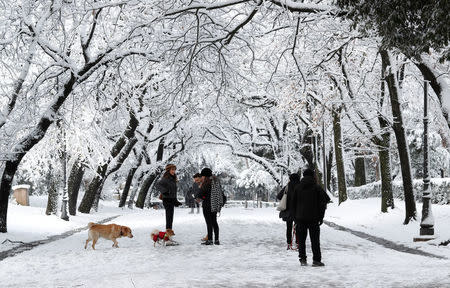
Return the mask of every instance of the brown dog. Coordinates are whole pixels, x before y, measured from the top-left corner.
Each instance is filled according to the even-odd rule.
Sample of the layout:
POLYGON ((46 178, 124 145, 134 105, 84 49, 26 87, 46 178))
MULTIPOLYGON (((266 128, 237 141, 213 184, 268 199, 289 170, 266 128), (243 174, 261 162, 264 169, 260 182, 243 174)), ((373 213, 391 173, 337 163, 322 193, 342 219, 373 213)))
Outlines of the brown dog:
POLYGON ((118 243, 115 238, 126 237, 133 238, 133 236, 130 227, 113 224, 104 225, 100 224, 96 224, 91 221, 88 225, 89 229, 88 234, 88 238, 85 244, 85 250, 89 242, 89 241, 93 240, 92 247, 95 251, 95 245, 99 237, 111 240, 115 243, 111 246, 118 248, 118 243))

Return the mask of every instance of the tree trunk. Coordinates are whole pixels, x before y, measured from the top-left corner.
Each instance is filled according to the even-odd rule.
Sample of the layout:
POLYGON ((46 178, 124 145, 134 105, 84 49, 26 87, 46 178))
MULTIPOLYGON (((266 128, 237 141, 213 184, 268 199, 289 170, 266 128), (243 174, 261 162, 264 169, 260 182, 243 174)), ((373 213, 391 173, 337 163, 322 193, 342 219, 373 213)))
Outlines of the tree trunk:
POLYGON ((308 164, 309 167, 314 167, 314 153, 312 147, 313 143, 312 139, 313 139, 312 133, 313 131, 311 129, 307 128, 302 138, 300 152, 301 156, 305 159, 308 164))
POLYGON ((383 148, 379 150, 380 171, 381 177, 381 212, 388 212, 388 208, 394 209, 394 202, 392 188, 392 181, 390 161, 389 142, 383 148))
POLYGON ((365 158, 363 157, 357 157, 355 160, 355 171, 354 175, 355 177, 354 182, 354 186, 357 187, 361 186, 366 184, 366 177, 365 162, 365 158))
POLYGON ((333 114, 333 124, 334 140, 335 156, 337 172, 338 184, 338 194, 339 204, 347 200, 347 196, 345 174, 345 167, 343 154, 342 141, 341 127, 340 120, 340 113, 342 108, 341 107, 337 109, 334 109, 333 114))
POLYGON ((136 196, 139 187, 138 183, 142 183, 141 182, 144 176, 144 174, 142 171, 136 181, 136 185, 134 185, 133 190, 131 192, 128 202, 127 206, 131 209, 133 208, 134 200, 136 196))
POLYGON ((81 158, 77 158, 74 163, 71 170, 70 174, 68 178, 68 188, 67 186, 68 191, 68 195, 69 201, 68 199, 69 214, 74 216, 76 215, 76 211, 78 195, 85 169, 85 167, 82 163, 80 159, 81 158))
MULTIPOLYGON (((47 184, 48 190, 48 197, 47 206, 45 214, 47 215, 56 214, 57 210, 58 202, 58 187, 57 182, 54 175, 52 175, 49 171, 47 184)), ((50 166, 50 172, 52 170, 50 166)))
POLYGON ((0 185, 0 233, 7 233, 7 214, 9 197, 11 190, 11 184, 19 163, 12 162, 8 161, 5 165, 0 185))
POLYGON ((377 116, 381 130, 384 131, 381 136, 383 138, 380 140, 374 141, 380 148, 379 153, 379 161, 381 180, 381 212, 388 212, 388 208, 394 209, 394 202, 392 186, 391 164, 390 159, 390 136, 391 136, 389 124, 381 113, 385 97, 385 90, 384 71, 386 70, 385 63, 382 63, 382 78, 381 85, 380 106, 378 111, 377 116))
POLYGON ((106 180, 106 177, 104 177, 101 182, 98 188, 97 187, 97 192, 96 192, 94 201, 92 207, 96 213, 97 211, 98 213, 99 201, 101 197, 101 193, 103 190, 104 184, 106 180))
POLYGON ((132 181, 136 171, 137 171, 138 165, 135 165, 137 166, 131 168, 128 173, 124 189, 123 189, 119 204, 119 207, 124 207, 128 196, 132 181))
POLYGON ((87 191, 86 191, 78 209, 79 212, 89 214, 95 200, 95 198, 99 188, 102 186, 102 181, 106 173, 107 165, 107 164, 102 165, 104 166, 99 166, 97 169, 97 173, 89 185, 87 191))
POLYGON ((409 154, 409 149, 404 128, 400 102, 400 92, 395 78, 395 74, 392 70, 390 56, 388 52, 382 49, 380 52, 384 67, 387 67, 386 76, 386 80, 390 96, 393 119, 393 128, 396 138, 402 173, 406 216, 405 214, 404 225, 408 224, 412 219, 416 220, 416 208, 412 182, 411 168, 409 154))
POLYGON ((329 149, 329 153, 327 163, 327 183, 328 191, 333 191, 331 185, 332 172, 333 162, 333 149, 331 145, 330 145, 329 149))
MULTIPOLYGON (((156 177, 160 175, 161 171, 160 169, 156 169, 155 171, 146 177, 141 186, 140 189, 137 201, 135 206, 139 208, 143 209, 145 204, 145 200, 147 196, 148 192, 149 189, 156 177)), ((163 136, 160 141, 158 145, 157 156, 157 164, 159 161, 160 163, 163 158, 164 149, 164 145, 165 141, 163 136)))
POLYGON ((145 204, 145 200, 147 196, 149 189, 153 183, 161 173, 161 170, 157 170, 152 173, 145 178, 140 188, 138 198, 135 205, 137 207, 143 209, 145 204))

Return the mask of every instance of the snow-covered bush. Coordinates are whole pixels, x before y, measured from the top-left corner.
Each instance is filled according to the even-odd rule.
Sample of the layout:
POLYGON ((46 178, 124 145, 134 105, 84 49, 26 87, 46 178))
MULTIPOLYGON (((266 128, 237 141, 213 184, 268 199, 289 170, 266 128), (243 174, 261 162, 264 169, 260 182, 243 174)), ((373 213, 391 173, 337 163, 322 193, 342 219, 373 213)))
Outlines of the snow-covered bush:
MULTIPOLYGON (((430 184, 430 190, 432 194, 432 202, 436 204, 450 204, 450 178, 432 178, 430 184)), ((362 199, 374 197, 381 197, 381 181, 376 181, 363 186, 357 187, 351 187, 347 189, 349 199, 362 199)), ((400 181, 393 181, 393 192, 394 198, 403 200, 404 196, 402 182, 400 181)), ((413 187, 415 195, 416 201, 421 201, 421 199, 423 188, 423 182, 420 178, 413 181, 413 187)))

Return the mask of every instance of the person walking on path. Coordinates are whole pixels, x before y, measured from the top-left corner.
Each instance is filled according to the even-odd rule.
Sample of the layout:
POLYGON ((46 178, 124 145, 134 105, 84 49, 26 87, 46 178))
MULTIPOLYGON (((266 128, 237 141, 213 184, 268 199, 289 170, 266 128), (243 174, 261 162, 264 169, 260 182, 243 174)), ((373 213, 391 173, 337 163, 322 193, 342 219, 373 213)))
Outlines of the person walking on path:
POLYGON ((166 164, 165 171, 163 175, 161 180, 156 183, 156 189, 160 191, 160 199, 162 198, 164 208, 165 208, 166 227, 166 231, 169 231, 175 235, 172 229, 172 227, 174 216, 174 207, 177 207, 181 205, 177 198, 177 180, 176 171, 177 167, 173 164, 166 164))
POLYGON ((309 231, 313 256, 313 266, 324 266, 321 255, 320 242, 320 225, 322 224, 327 204, 330 200, 330 199, 326 192, 318 185, 314 176, 314 171, 308 168, 303 173, 303 177, 295 188, 294 197, 294 203, 292 213, 295 217, 297 238, 299 242, 299 259, 302 266, 307 265, 306 246, 306 240, 308 231, 309 231))
MULTIPOLYGON (((279 216, 282 220, 286 222, 286 232, 287 246, 287 250, 295 250, 292 246, 293 227, 294 217, 292 213, 294 202, 294 198, 295 186, 300 183, 300 177, 298 173, 294 173, 289 176, 289 182, 277 195, 277 200, 281 200, 285 192, 287 194, 286 209, 282 211, 280 211, 279 216)), ((298 246, 298 239, 296 235, 297 241, 296 240, 298 246)))
POLYGON ((218 178, 212 175, 212 171, 208 168, 204 168, 201 172, 202 180, 199 196, 197 200, 202 201, 203 213, 206 222, 208 234, 207 236, 207 240, 202 243, 202 245, 220 245, 219 236, 219 227, 217 221, 217 213, 219 213, 224 204, 223 192, 220 185, 218 178), (213 237, 213 231, 214 233, 214 242, 212 241, 213 237))
POLYGON ((200 205, 199 203, 195 201, 200 190, 199 186, 201 182, 201 177, 200 173, 196 173, 193 177, 193 179, 194 183, 192 185, 188 190, 185 196, 185 201, 187 206, 191 208, 191 210, 188 214, 193 214, 194 212, 194 208, 197 207, 197 215, 200 211, 200 205))

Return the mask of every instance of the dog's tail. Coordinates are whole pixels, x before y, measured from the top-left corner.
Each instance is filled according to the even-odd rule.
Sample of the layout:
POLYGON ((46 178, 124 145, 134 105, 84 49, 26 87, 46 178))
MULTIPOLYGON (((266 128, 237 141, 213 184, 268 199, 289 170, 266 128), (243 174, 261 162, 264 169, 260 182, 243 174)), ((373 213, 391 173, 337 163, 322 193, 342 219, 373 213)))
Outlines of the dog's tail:
POLYGON ((91 222, 88 223, 88 226, 89 230, 94 224, 95 226, 95 223, 91 222))

